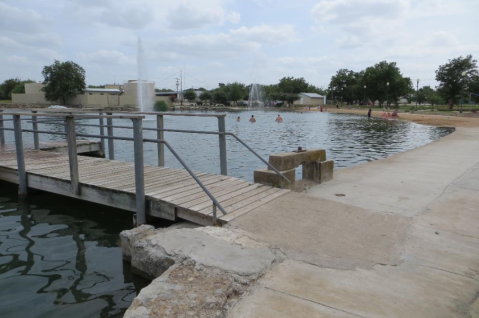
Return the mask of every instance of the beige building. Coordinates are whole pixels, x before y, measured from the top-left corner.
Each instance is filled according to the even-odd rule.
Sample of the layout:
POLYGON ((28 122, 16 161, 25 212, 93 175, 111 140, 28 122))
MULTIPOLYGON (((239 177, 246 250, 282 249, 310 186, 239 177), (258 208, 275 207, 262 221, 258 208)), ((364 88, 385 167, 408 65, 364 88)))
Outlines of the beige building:
MULTIPOLYGON (((67 101, 67 105, 73 105, 85 108, 117 107, 138 106, 138 81, 130 81, 122 85, 118 84, 113 84, 105 85, 105 88, 86 88, 82 93, 67 101)), ((12 94, 12 103, 39 104, 44 104, 49 105, 62 103, 58 102, 53 103, 45 99, 45 94, 40 90, 45 86, 41 83, 25 83, 25 94, 12 94)), ((155 96, 154 82, 149 82, 144 86, 143 98, 151 97, 151 106, 158 100, 164 100, 170 107, 172 104, 171 98, 166 96, 155 96)))
POLYGON ((298 105, 317 106, 321 106, 326 104, 326 97, 318 94, 316 93, 301 93, 297 95, 299 95, 300 99, 294 102, 294 105, 298 105))

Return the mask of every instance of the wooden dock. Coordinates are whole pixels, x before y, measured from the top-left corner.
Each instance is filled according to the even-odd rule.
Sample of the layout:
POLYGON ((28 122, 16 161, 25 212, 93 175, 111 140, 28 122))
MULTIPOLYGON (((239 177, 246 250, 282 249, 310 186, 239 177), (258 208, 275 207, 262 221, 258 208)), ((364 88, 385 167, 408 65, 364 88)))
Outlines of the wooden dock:
MULTIPOLYGON (((24 151, 25 165, 27 176, 27 183, 29 188, 50 192, 130 211, 136 212, 135 179, 135 168, 134 163, 82 156, 78 156, 78 169, 81 192, 77 195, 71 191, 69 156, 61 151, 55 152, 40 150, 35 150, 31 147, 26 146, 24 151)), ((211 225, 213 221, 211 200, 186 170, 144 165, 144 184, 147 215, 172 220, 179 218, 203 225, 211 225)), ((195 172, 196 175, 226 211, 226 215, 218 212, 218 223, 225 223, 283 195, 290 191, 253 183, 234 177, 199 172, 195 172)), ((0 179, 19 184, 15 146, 5 145, 0 148, 0 179)), ((82 142, 78 141, 77 147, 82 147, 82 142)))

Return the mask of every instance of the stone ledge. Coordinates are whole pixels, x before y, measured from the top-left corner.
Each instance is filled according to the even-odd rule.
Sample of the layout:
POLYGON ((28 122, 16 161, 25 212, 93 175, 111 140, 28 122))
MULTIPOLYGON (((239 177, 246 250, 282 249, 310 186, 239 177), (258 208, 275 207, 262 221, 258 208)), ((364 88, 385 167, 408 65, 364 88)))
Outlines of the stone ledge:
POLYGON ((298 167, 303 164, 311 163, 326 160, 326 151, 323 149, 313 149, 309 150, 305 150, 304 152, 290 152, 270 155, 269 159, 269 163, 279 171, 284 171, 294 169, 298 167))
MULTIPOLYGON (((272 170, 264 169, 254 170, 254 182, 262 184, 280 188, 283 181, 284 188, 289 188, 289 183, 285 180, 282 177, 272 170)), ((292 184, 295 182, 295 169, 284 171, 279 171, 282 173, 290 180, 292 184)))

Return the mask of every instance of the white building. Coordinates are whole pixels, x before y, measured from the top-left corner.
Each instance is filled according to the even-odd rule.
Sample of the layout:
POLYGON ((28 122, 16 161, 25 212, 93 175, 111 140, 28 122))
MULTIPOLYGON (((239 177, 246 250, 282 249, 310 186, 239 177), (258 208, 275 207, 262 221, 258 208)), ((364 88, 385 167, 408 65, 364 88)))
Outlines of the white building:
POLYGON ((316 93, 301 93, 297 95, 299 95, 300 99, 294 102, 294 105, 317 106, 321 106, 326 104, 326 97, 318 94, 316 93))

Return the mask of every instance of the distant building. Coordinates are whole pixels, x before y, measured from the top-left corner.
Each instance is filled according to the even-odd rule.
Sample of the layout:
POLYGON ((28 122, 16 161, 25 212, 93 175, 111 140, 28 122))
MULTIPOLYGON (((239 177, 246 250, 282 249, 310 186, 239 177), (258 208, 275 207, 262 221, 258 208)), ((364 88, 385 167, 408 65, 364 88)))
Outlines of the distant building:
POLYGON ((300 99, 294 102, 294 105, 306 105, 310 106, 325 105, 326 103, 326 97, 318 94, 316 93, 301 93, 297 95, 299 95, 300 99))
MULTIPOLYGON (((138 81, 132 80, 124 84, 108 84, 103 88, 87 88, 81 93, 67 101, 67 105, 77 105, 86 108, 117 107, 134 106, 138 106, 138 81)), ((25 94, 12 94, 12 103, 39 104, 62 104, 59 102, 51 102, 46 100, 44 94, 41 90, 45 84, 39 83, 25 83, 25 94)), ((143 87, 143 97, 150 96, 152 105, 158 100, 164 100, 169 105, 173 105, 170 96, 156 96, 154 89, 154 82, 147 82, 143 87)))

